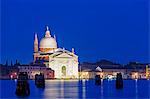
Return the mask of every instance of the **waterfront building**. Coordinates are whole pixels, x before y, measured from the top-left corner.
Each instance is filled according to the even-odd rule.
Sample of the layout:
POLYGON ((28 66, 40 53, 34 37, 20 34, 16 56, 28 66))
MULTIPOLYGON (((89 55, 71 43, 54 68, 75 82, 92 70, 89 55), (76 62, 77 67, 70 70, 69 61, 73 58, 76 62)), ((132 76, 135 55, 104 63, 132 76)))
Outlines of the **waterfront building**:
POLYGON ((80 78, 87 79, 92 79, 96 77, 94 76, 98 74, 102 77, 100 78, 107 79, 114 79, 116 78, 116 74, 120 72, 121 72, 122 75, 124 79, 146 79, 146 77, 150 77, 150 76, 147 76, 150 74, 149 70, 150 70, 148 66, 147 65, 147 69, 146 66, 147 64, 134 63, 132 62, 126 65, 122 65, 106 61, 107 60, 102 60, 101 62, 91 63, 84 63, 80 64, 80 71, 79 69, 80 73, 79 73, 80 78))
POLYGON ((18 66, 19 72, 27 72, 29 80, 30 79, 35 79, 35 75, 38 74, 42 73, 43 75, 44 73, 44 78, 47 79, 54 79, 54 70, 52 70, 52 69, 47 67, 43 64, 44 65, 40 64, 30 64, 28 65, 20 65, 18 66))
POLYGON ((78 78, 78 56, 75 54, 74 49, 73 47, 71 52, 67 50, 66 50, 63 48, 59 48, 57 44, 56 37, 57 36, 52 37, 51 34, 51 33, 48 27, 46 28, 45 37, 40 40, 40 44, 39 45, 37 34, 35 34, 34 47, 34 52, 33 54, 34 58, 34 62, 38 61, 42 61, 45 65, 55 71, 55 78, 78 78))
POLYGON ((146 78, 149 79, 150 79, 150 65, 149 63, 146 67, 146 78))
POLYGON ((13 66, 13 65, 10 66, 6 65, 2 65, 1 63, 0 68, 0 79, 16 79, 17 77, 18 72, 19 70, 17 66, 13 66))

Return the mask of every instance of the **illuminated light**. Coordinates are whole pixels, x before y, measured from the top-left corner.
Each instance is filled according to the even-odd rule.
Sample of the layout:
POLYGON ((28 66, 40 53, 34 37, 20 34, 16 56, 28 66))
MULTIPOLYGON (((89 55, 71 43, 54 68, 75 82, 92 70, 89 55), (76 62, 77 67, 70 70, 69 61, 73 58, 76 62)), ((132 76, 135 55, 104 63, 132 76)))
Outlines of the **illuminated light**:
POLYGON ((103 71, 102 73, 101 71, 100 76, 103 80, 104 75, 103 71))
POLYGON ((115 72, 112 74, 116 76, 118 74, 115 72))
POLYGON ((139 74, 137 73, 133 74, 136 76, 139 74))
POLYGON ((136 83, 138 79, 135 79, 136 83))
POLYGON ((13 76, 13 75, 10 76, 12 80, 13 76))
POLYGON ((113 80, 113 76, 112 75, 108 75, 108 80, 113 80))
POLYGON ((13 80, 16 82, 17 82, 17 79, 13 80))
POLYGON ((99 74, 103 76, 105 74, 102 72, 99 74))
POLYGON ((136 71, 134 74, 134 79, 138 79, 138 73, 136 71))
POLYGON ((87 75, 88 75, 88 72, 84 73, 87 75))
POLYGON ((149 79, 149 75, 150 75, 149 71, 150 67, 149 69, 148 65, 146 65, 146 78, 149 79))

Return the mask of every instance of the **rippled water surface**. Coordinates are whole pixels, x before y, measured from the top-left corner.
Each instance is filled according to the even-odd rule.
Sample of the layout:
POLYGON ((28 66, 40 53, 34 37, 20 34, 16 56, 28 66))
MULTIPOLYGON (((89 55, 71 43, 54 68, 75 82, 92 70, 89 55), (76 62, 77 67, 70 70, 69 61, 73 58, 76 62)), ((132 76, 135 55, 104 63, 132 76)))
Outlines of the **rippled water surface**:
MULTIPOLYGON (((26 97, 26 98, 30 99, 47 98, 45 99, 66 98, 88 98, 111 99, 120 99, 124 98, 129 99, 150 99, 150 80, 124 80, 124 88, 120 90, 117 90, 115 87, 115 82, 114 80, 110 81, 106 80, 103 81, 101 86, 95 86, 95 84, 94 80, 84 80, 80 81, 76 80, 53 80, 46 80, 46 85, 45 89, 39 89, 34 85, 34 81, 32 80, 29 81, 30 85, 30 96, 26 97)), ((16 98, 20 98, 15 95, 16 81, 14 80, 0 80, 1 85, 0 94, 1 92, 1 97, 2 99, 9 98, 11 99, 16 98)))

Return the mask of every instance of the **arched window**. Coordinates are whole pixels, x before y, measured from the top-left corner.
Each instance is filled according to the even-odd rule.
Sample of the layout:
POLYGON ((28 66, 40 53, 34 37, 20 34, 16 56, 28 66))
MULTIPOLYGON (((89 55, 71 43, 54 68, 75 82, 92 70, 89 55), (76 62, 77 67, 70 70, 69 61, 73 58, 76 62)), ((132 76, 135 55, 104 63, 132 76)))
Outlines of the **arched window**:
POLYGON ((62 75, 65 76, 66 76, 66 67, 64 66, 62 66, 62 75))

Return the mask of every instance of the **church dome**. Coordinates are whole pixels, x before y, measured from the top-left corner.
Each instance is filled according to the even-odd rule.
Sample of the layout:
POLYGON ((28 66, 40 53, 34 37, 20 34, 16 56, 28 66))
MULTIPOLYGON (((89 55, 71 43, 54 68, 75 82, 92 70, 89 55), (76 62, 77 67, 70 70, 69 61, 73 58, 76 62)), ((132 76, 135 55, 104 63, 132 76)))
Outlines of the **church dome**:
POLYGON ((41 39, 40 44, 40 48, 57 48, 57 44, 56 40, 52 37, 45 37, 41 39))
POLYGON ((43 48, 41 49, 45 48, 49 48, 53 49, 57 48, 57 44, 55 36, 54 39, 52 36, 51 38, 50 32, 48 28, 48 26, 45 34, 45 37, 41 39, 40 44, 40 49, 43 48))

